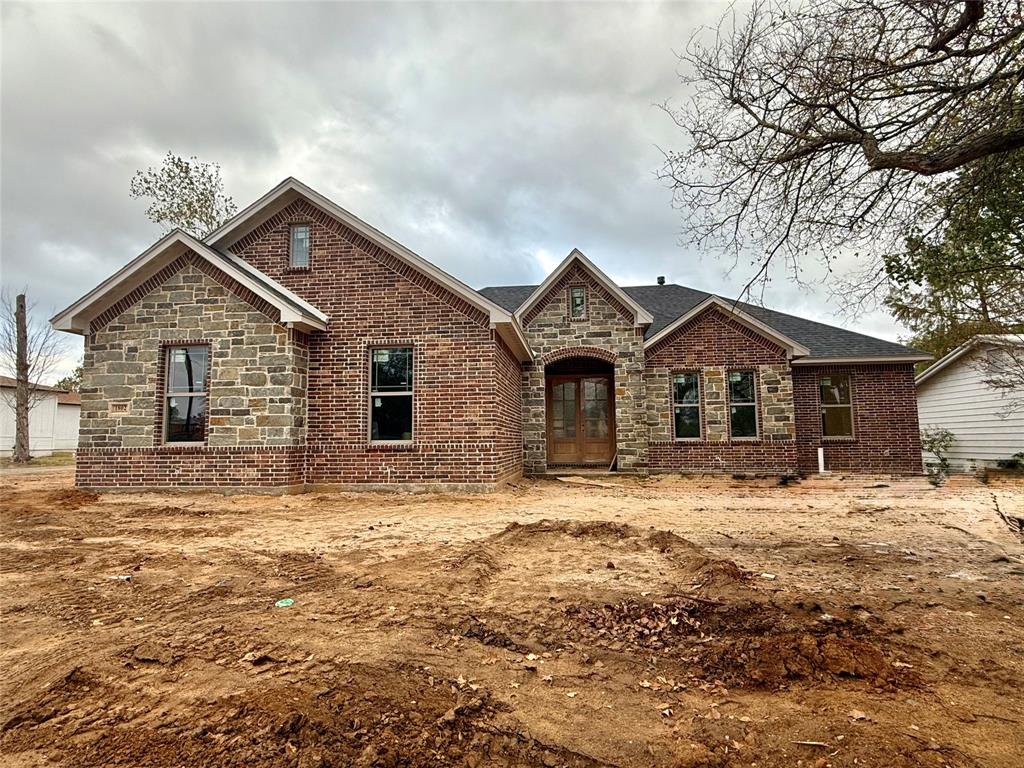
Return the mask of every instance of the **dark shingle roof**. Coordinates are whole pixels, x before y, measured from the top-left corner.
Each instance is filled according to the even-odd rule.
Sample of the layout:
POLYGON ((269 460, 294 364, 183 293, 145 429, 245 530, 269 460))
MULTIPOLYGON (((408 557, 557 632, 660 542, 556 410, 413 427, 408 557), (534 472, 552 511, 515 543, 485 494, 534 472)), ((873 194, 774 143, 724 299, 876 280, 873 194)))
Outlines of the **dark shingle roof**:
MULTIPOLYGON (((902 345, 851 331, 741 302, 737 306, 747 313, 808 348, 812 357, 864 357, 921 356, 921 352, 902 345)), ((682 315, 710 297, 709 293, 674 284, 628 287, 622 289, 654 316, 654 320, 644 336, 650 338, 682 315)), ((535 285, 489 287, 480 289, 480 293, 509 311, 514 311, 537 289, 535 285)))

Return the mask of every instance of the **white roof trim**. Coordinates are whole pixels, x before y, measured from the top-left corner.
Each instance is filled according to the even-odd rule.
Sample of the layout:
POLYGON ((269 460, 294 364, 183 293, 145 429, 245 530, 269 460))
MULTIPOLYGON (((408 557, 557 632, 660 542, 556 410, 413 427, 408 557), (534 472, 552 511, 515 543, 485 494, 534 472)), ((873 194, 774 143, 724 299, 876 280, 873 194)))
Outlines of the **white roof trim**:
POLYGON ((704 311, 713 306, 717 307, 736 320, 762 335, 777 342, 786 349, 790 357, 801 357, 809 354, 809 349, 803 345, 740 309, 733 304, 715 295, 712 295, 676 319, 645 342, 645 348, 650 348, 671 335, 681 327, 704 311))
POLYGON ((906 355, 881 355, 871 356, 867 355, 840 357, 804 357, 792 361, 792 365, 827 365, 850 364, 877 364, 900 363, 914 363, 927 361, 933 359, 932 355, 918 354, 908 354, 906 355))
POLYGON ((141 254, 63 311, 54 316, 50 322, 56 329, 81 334, 90 333, 92 319, 129 293, 139 284, 159 271, 170 260, 159 258, 168 254, 173 258, 191 250, 280 311, 282 323, 306 330, 323 330, 327 327, 328 317, 250 265, 239 266, 237 257, 226 259, 182 230, 173 230, 141 254), (274 290, 269 292, 265 284, 270 284, 274 290), (282 295, 289 300, 282 300, 282 295))
POLYGON ((569 254, 548 276, 520 306, 515 313, 517 319, 521 320, 569 268, 573 263, 578 261, 590 272, 625 306, 633 312, 636 326, 643 326, 650 325, 653 321, 653 315, 626 293, 580 251, 574 248, 569 254))
POLYGON ((389 251, 394 255, 466 301, 489 315, 492 324, 510 322, 513 318, 509 312, 456 278, 440 269, 374 227, 293 177, 289 177, 204 238, 205 243, 218 248, 227 248, 240 236, 251 230, 299 197, 303 198, 351 228, 389 251))
POLYGON ((985 345, 1001 346, 1008 345, 1019 345, 1024 344, 1024 337, 1011 334, 991 334, 975 336, 950 352, 920 374, 915 379, 915 385, 920 385, 977 347, 985 345))

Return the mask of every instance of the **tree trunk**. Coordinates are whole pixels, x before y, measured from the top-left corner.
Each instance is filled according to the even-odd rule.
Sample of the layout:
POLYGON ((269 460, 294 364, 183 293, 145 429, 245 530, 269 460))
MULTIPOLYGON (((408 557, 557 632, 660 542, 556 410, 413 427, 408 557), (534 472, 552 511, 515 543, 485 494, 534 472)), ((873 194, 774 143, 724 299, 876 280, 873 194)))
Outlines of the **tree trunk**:
POLYGON ((27 339, 26 298, 24 294, 19 294, 16 299, 16 383, 15 444, 12 459, 13 463, 24 463, 30 460, 29 443, 29 372, 27 339))

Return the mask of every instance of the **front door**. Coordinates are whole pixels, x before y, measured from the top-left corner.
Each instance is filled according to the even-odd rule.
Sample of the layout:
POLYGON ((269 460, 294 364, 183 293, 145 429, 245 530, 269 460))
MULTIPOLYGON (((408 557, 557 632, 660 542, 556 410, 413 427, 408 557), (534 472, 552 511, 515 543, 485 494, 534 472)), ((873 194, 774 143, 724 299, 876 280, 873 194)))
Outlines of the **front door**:
POLYGON ((614 457, 615 447, 613 378, 609 375, 553 375, 547 377, 547 409, 548 465, 587 464, 608 466, 614 457))

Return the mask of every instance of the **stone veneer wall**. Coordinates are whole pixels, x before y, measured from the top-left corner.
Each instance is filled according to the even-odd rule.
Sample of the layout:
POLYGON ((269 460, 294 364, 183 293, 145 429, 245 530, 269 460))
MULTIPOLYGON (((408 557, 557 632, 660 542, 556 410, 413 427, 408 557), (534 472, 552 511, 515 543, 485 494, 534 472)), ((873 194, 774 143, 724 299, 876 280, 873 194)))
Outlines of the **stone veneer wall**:
POLYGON ((635 327, 631 312, 620 304, 587 270, 576 264, 564 274, 524 319, 524 332, 537 356, 537 361, 523 366, 523 413, 524 473, 541 473, 547 469, 546 447, 545 364, 553 359, 571 357, 577 349, 585 356, 592 356, 588 349, 605 351, 592 354, 614 362, 616 445, 619 470, 625 472, 644 472, 647 464, 647 443, 643 370, 644 356, 641 330, 635 327), (568 288, 574 285, 586 286, 587 314, 585 319, 571 320, 568 315, 568 288))
POLYGON ((163 270, 137 294, 127 297, 102 316, 85 342, 77 481, 81 486, 108 487, 123 485, 158 485, 169 482, 186 485, 288 485, 302 482, 302 463, 295 449, 305 441, 308 351, 306 337, 277 323, 277 311, 216 271, 195 254, 187 254, 163 270), (180 344, 205 344, 209 350, 206 446, 163 444, 162 440, 166 347, 180 344))
POLYGON ((648 463, 651 470, 699 471, 703 472, 732 471, 792 472, 797 470, 796 427, 792 373, 784 349, 713 307, 686 324, 647 352, 645 373, 647 422, 650 438, 648 463), (727 391, 727 373, 738 370, 754 370, 757 390, 758 437, 731 439, 729 433, 729 409, 727 391), (695 372, 700 373, 701 439, 675 440, 671 385, 673 373, 695 372))

